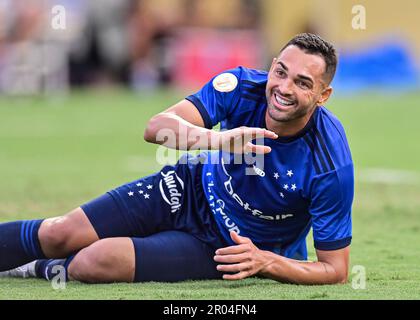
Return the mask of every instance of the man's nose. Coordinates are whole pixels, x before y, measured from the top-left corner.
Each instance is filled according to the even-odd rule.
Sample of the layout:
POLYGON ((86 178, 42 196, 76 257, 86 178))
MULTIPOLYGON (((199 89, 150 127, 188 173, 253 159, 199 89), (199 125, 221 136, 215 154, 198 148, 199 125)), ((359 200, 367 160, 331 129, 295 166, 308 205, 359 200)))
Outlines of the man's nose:
POLYGON ((281 94, 285 96, 294 94, 293 93, 293 82, 290 80, 292 79, 281 79, 283 80, 278 83, 278 88, 281 94))

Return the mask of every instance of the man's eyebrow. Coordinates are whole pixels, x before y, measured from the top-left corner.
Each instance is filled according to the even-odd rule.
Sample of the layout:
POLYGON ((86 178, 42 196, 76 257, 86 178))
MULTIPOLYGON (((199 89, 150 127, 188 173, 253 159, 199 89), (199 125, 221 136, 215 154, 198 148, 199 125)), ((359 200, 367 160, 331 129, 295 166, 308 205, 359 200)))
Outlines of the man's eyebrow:
POLYGON ((287 71, 288 71, 288 69, 286 65, 283 65, 285 64, 280 61, 279 60, 277 64, 280 64, 283 69, 287 71))
POLYGON ((309 81, 310 82, 313 84, 313 82, 312 78, 304 75, 299 74, 298 76, 297 74, 298 78, 309 81))
MULTIPOLYGON (((314 82, 312 78, 311 77, 299 74, 298 73, 297 77, 304 80, 309 81, 313 84, 314 82)), ((287 66, 282 62, 280 61, 279 60, 277 64, 281 65, 281 66, 285 71, 289 71, 288 70, 287 66)))

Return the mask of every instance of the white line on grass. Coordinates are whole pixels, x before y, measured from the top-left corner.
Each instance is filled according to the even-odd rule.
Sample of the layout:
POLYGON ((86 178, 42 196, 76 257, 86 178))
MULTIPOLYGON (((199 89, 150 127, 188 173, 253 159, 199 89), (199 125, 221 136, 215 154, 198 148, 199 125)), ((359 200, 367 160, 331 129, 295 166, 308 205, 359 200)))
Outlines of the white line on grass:
POLYGON ((365 169, 356 170, 356 180, 367 183, 378 183, 394 185, 396 184, 401 185, 420 185, 420 173, 415 171, 404 170, 384 168, 367 168, 365 169))

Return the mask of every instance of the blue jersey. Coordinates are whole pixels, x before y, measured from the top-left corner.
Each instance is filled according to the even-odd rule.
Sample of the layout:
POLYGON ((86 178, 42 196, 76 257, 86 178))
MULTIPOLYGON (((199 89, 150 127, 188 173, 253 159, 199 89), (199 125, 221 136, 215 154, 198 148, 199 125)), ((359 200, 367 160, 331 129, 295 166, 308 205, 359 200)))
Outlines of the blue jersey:
MULTIPOLYGON (((354 191, 354 173, 351 155, 344 130, 338 119, 324 107, 317 107, 307 125, 296 136, 274 139, 264 139, 264 145, 271 146, 271 152, 250 162, 242 158, 242 163, 238 163, 237 155, 230 154, 220 151, 209 152, 207 160, 203 167, 202 182, 205 195, 222 234, 226 241, 233 244, 228 231, 234 230, 243 236, 249 237, 260 249, 269 250, 287 257, 298 259, 307 259, 306 236, 312 226, 315 249, 334 250, 346 247, 350 244, 352 236, 351 211, 354 191)), ((186 98, 196 106, 202 116, 206 127, 211 128, 219 123, 222 129, 230 129, 242 126, 266 128, 265 115, 267 107, 265 92, 267 81, 267 72, 239 67, 219 75, 206 84, 199 92, 186 98)))

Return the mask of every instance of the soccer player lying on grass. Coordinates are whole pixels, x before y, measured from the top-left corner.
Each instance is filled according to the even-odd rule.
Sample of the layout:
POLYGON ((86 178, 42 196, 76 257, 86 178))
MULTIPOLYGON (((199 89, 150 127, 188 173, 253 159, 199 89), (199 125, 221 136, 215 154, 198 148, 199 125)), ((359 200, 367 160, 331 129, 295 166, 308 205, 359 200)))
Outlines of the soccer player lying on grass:
POLYGON ((22 221, 0 224, 0 270, 4 275, 36 276, 51 279, 53 266, 62 265, 69 279, 92 283, 158 281, 178 281, 190 279, 220 279, 237 280, 253 276, 260 276, 295 284, 333 284, 347 282, 351 236, 351 212, 354 184, 352 159, 343 127, 333 114, 323 106, 333 92, 330 84, 336 71, 337 57, 333 46, 316 35, 302 34, 292 39, 273 61, 269 73, 240 67, 218 75, 198 92, 152 118, 147 125, 144 136, 146 141, 184 150, 207 149, 198 156, 185 155, 173 166, 165 166, 161 171, 114 189, 63 216, 44 220, 22 221), (312 226, 318 262, 308 262, 305 239, 312 226), (213 131, 212 127, 220 122, 223 132, 213 131), (250 154, 255 161, 247 164, 250 154))

